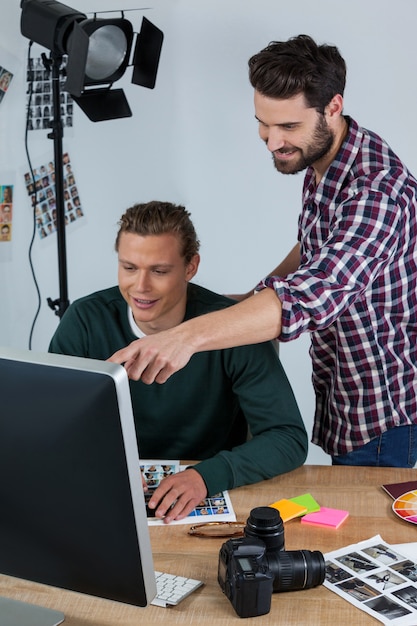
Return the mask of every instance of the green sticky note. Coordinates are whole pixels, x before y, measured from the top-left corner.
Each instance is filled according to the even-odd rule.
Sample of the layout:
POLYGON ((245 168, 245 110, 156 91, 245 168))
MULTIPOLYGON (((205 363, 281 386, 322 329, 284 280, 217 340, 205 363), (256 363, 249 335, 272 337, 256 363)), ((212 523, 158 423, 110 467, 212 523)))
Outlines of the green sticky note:
POLYGON ((320 510, 320 506, 314 498, 308 493, 289 499, 293 502, 302 506, 306 508, 308 513, 316 512, 320 510))

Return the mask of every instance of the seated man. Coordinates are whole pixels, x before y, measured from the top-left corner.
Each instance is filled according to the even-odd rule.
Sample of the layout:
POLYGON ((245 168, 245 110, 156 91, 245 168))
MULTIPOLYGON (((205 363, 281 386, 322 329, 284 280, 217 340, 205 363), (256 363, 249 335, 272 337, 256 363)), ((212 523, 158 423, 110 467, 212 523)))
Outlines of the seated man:
MULTIPOLYGON (((307 434, 293 392, 272 343, 253 345, 195 354, 187 366, 163 385, 130 381, 132 402, 140 455, 142 459, 193 459, 201 462, 178 474, 164 478, 147 505, 166 522, 184 518, 201 500, 223 490, 257 482, 297 468, 305 461, 308 447, 307 434)), ((190 318, 233 304, 230 300, 190 282, 196 274, 199 264, 199 242, 188 212, 181 206, 156 201, 130 207, 121 218, 115 246, 118 254, 118 285, 92 294, 76 301, 69 307, 52 339, 49 351, 98 359, 107 359, 115 352, 138 338, 171 328, 190 318)))

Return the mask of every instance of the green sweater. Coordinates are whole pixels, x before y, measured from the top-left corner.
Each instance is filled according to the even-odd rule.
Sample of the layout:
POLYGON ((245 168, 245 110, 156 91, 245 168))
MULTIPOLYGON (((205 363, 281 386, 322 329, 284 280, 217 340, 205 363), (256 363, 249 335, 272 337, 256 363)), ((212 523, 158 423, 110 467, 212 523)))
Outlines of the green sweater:
MULTIPOLYGON (((195 466, 205 482, 209 496, 220 491, 260 481, 294 469, 305 461, 308 447, 307 434, 292 390, 273 345, 267 343, 229 349, 198 353, 193 356, 187 366, 170 377, 166 383, 147 385, 140 381, 130 381, 131 394, 140 458, 145 459, 193 459, 202 461, 195 466), (251 437, 247 437, 249 427, 251 437)), ((76 301, 67 309, 50 343, 49 351, 52 352, 104 360, 136 339, 129 325, 126 303, 117 286, 91 294, 76 301)), ((189 284, 185 320, 230 305, 233 301, 193 284, 189 284)))

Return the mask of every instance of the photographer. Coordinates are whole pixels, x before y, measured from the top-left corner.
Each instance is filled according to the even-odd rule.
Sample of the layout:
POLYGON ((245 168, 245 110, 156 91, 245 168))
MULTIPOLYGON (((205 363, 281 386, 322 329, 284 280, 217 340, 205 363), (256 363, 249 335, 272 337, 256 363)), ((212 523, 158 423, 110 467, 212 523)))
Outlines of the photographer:
POLYGON ((249 77, 254 90, 255 113, 261 138, 272 155, 275 168, 285 175, 305 170, 302 211, 299 220, 299 240, 285 260, 258 285, 258 293, 227 309, 194 319, 163 333, 132 344, 114 354, 111 360, 125 364, 130 378, 162 383, 186 364, 194 353, 277 339, 290 342, 304 333, 310 334, 316 407, 312 441, 330 455, 334 464, 413 467, 417 460, 417 280, 417 181, 383 139, 343 113, 346 65, 337 48, 329 45, 318 45, 306 34, 283 42, 273 42, 249 60, 249 77))
MULTIPOLYGON (((131 396, 141 459, 191 459, 201 461, 193 467, 163 479, 149 500, 148 505, 165 523, 186 517, 200 501, 223 490, 260 481, 294 469, 304 462, 308 448, 307 434, 291 388, 274 347, 269 343, 226 350, 202 353, 166 385, 146 385, 141 381, 131 381, 131 396)), ((118 285, 89 295, 73 303, 64 314, 50 345, 51 352, 101 359, 106 359, 119 348, 136 339, 140 342, 153 334, 210 311, 231 306, 230 300, 191 282, 199 267, 199 242, 189 214, 184 207, 165 202, 153 202, 131 206, 122 216, 116 242, 118 257, 118 285)))

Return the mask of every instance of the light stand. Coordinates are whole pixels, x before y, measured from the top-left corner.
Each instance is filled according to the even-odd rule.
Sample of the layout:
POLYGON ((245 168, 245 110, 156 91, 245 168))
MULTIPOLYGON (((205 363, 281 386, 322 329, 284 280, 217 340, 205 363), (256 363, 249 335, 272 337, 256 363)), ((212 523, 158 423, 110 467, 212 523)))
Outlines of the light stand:
POLYGON ((59 286, 59 299, 54 300, 47 298, 48 305, 61 319, 69 305, 67 276, 66 236, 63 163, 63 128, 60 103, 60 76, 63 59, 62 55, 57 55, 52 52, 50 60, 52 75, 52 90, 53 118, 51 122, 52 131, 48 134, 48 138, 53 139, 54 145, 55 192, 56 202, 56 226, 58 258, 59 286))

